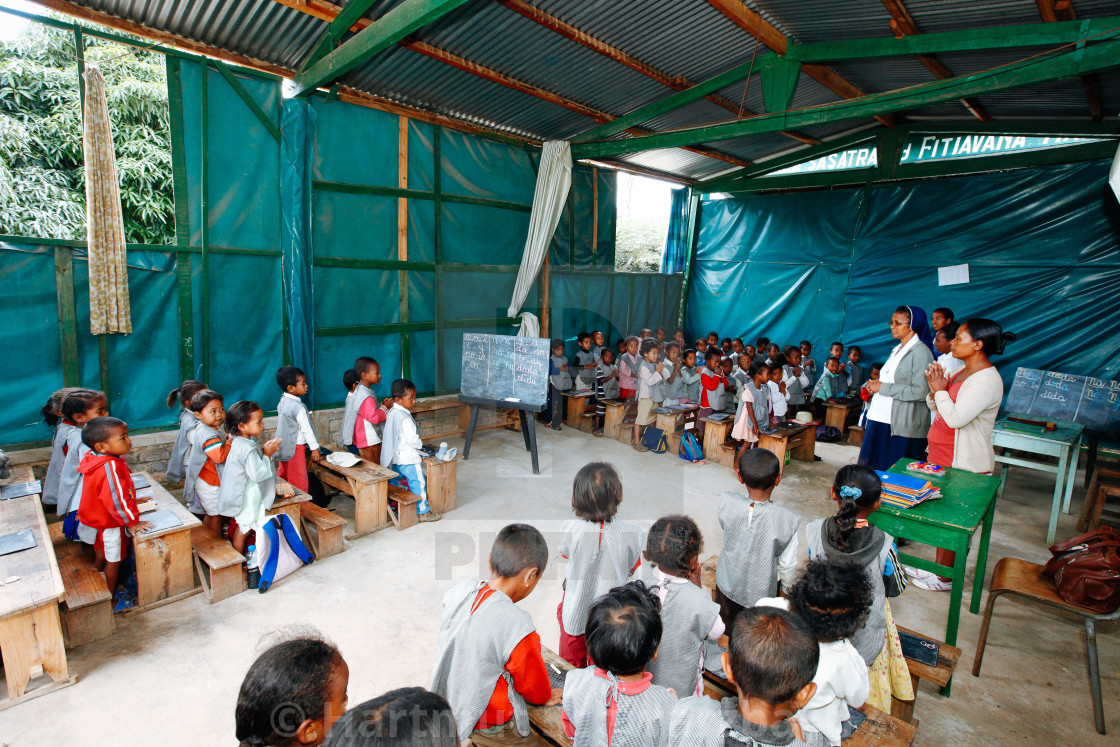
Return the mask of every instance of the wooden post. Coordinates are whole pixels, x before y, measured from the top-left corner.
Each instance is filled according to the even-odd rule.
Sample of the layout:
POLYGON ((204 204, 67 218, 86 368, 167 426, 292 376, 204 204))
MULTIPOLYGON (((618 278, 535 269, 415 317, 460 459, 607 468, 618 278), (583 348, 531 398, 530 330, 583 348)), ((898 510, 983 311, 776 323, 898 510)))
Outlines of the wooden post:
POLYGON ((550 310, 550 295, 549 291, 550 285, 550 263, 549 254, 546 250, 545 258, 543 263, 541 299, 542 304, 541 323, 541 336, 545 338, 549 338, 550 310))
MULTIPOLYGON (((409 119, 401 115, 399 119, 398 144, 398 187, 403 190, 408 188, 408 157, 409 119)), ((407 229, 408 225, 408 198, 398 197, 397 253, 399 261, 408 261, 407 229)), ((402 323, 409 323, 408 284, 408 272, 402 268, 398 273, 400 304, 400 318, 402 323)), ((406 331, 401 334, 402 348, 402 374, 406 379, 411 377, 410 334, 406 331)))

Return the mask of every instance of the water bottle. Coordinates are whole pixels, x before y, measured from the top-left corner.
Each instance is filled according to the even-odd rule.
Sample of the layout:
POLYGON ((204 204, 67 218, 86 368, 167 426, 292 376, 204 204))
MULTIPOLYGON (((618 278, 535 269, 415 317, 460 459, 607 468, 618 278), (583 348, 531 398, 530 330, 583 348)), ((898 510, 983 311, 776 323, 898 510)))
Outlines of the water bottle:
POLYGON ((248 550, 247 562, 248 582, 249 589, 255 589, 259 588, 260 578, 256 549, 255 545, 249 545, 248 550))

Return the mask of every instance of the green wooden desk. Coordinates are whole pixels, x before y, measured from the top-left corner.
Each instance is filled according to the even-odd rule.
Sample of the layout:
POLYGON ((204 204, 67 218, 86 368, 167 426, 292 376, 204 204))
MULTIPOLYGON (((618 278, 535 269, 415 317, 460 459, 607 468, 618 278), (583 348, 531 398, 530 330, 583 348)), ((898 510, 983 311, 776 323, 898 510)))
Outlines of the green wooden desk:
MULTIPOLYGON (((942 492, 942 498, 921 503, 909 509, 901 509, 883 505, 868 517, 869 522, 891 535, 955 552, 955 562, 951 568, 931 561, 900 553, 900 559, 910 566, 930 571, 950 578, 952 582, 945 638, 947 644, 956 645, 969 544, 976 529, 982 524, 970 610, 974 614, 979 613, 990 537, 1000 479, 996 477, 947 468, 945 476, 931 477, 908 471, 905 466, 914 460, 903 458, 891 467, 890 472, 926 478, 942 492)), ((948 694, 948 685, 942 692, 948 694)))
MULTIPOLYGON (((1058 456, 1058 465, 1038 461, 996 454, 995 461, 1002 464, 1000 489, 997 498, 1002 496, 1004 480, 1009 467, 1013 465, 1055 474, 1056 478, 1050 517, 1046 537, 1047 544, 1054 544, 1059 508, 1065 513, 1069 512, 1080 446, 1085 426, 1069 421, 1050 421, 1056 423, 1057 429, 1048 433, 1041 428, 1015 423, 1008 423, 1005 416, 996 423, 992 435, 993 446, 1023 451, 1042 456, 1058 456)), ((1043 418, 1033 417, 1037 421, 1043 418)))

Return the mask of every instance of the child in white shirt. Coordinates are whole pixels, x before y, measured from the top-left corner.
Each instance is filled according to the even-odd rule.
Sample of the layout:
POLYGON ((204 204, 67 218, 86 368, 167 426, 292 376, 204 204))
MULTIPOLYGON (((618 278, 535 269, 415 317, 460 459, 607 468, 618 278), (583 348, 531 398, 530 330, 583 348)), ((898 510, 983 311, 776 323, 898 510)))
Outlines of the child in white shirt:
POLYGON ((770 390, 770 398, 773 419, 779 421, 785 420, 788 412, 788 402, 790 398, 785 381, 783 365, 776 365, 770 370, 768 386, 770 390))
POLYGON ((410 413, 416 403, 416 387, 409 379, 397 379, 392 383, 391 390, 393 405, 386 418, 383 434, 380 465, 398 473, 398 477, 389 480, 390 484, 404 487, 421 499, 417 506, 417 514, 421 522, 437 521, 442 517, 431 511, 426 494, 426 485, 422 462, 423 458, 419 450, 423 447, 418 426, 410 413))

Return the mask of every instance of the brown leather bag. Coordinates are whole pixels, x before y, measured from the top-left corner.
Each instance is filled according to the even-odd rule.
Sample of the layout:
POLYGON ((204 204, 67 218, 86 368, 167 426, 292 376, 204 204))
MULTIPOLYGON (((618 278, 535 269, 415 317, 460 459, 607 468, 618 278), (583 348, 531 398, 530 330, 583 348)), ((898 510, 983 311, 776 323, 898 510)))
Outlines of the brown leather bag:
POLYGON ((1042 574, 1054 578, 1059 595, 1067 602, 1093 611, 1099 614, 1109 614, 1120 608, 1120 533, 1110 527, 1103 527, 1095 531, 1080 535, 1066 542, 1050 546, 1053 557, 1046 564, 1042 574))

